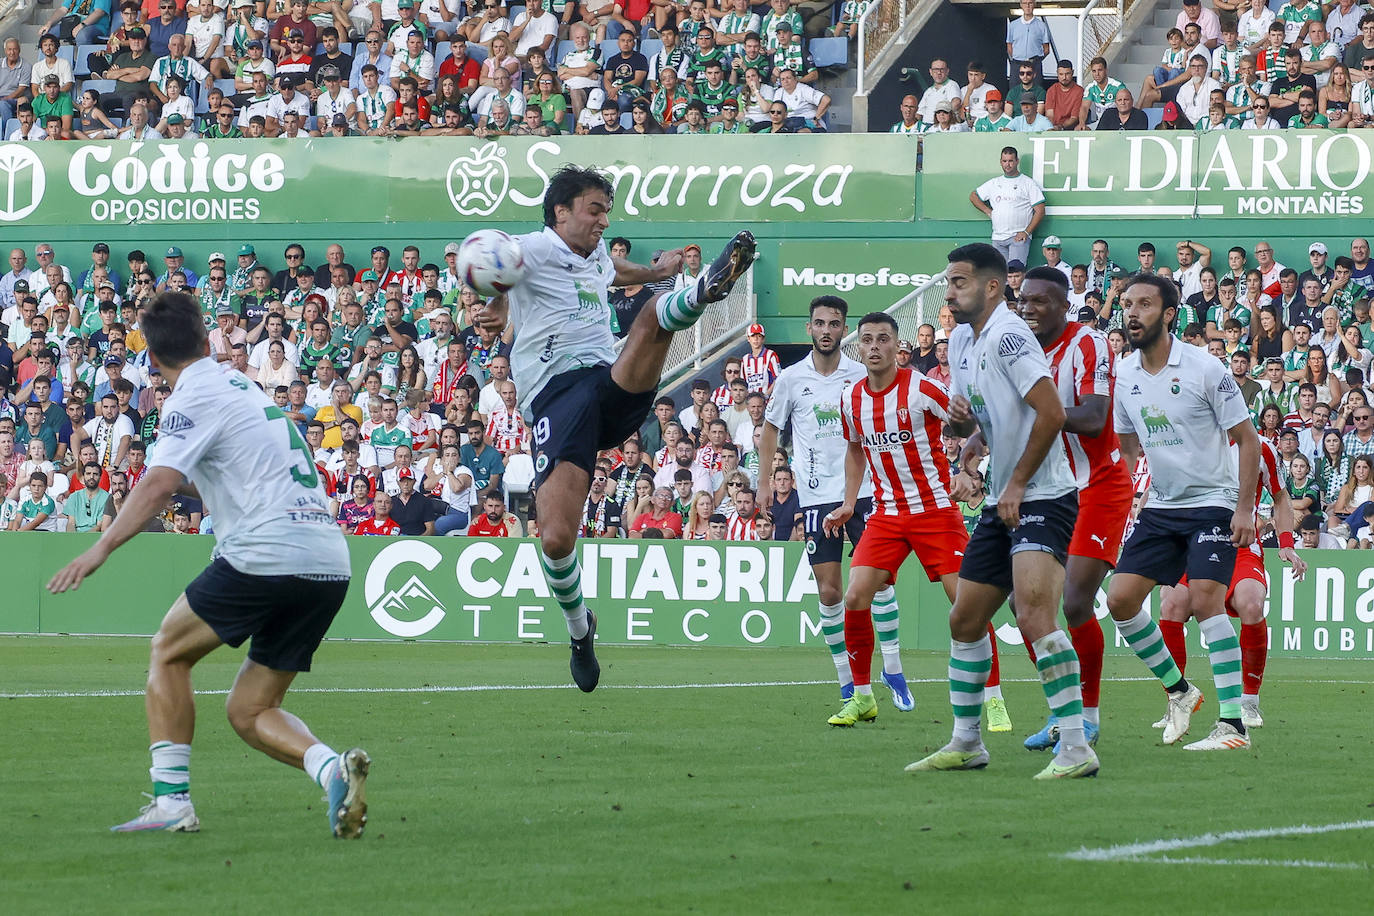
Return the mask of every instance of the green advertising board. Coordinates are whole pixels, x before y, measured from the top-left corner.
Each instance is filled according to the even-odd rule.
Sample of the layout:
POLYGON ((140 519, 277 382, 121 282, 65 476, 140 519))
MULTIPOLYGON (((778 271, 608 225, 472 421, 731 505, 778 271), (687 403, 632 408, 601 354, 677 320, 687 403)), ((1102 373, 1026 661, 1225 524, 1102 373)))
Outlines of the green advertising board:
POLYGON ((1374 141, 1363 131, 1218 131, 1206 133, 1089 131, 1042 134, 925 135, 920 214, 923 219, 986 221, 986 217, 971 206, 967 195, 983 182, 1000 174, 999 157, 1003 146, 1015 146, 1021 153, 1020 170, 1045 189, 1047 215, 1092 218, 1175 219, 1181 217, 1234 218, 1312 217, 1351 219, 1361 217, 1374 190, 1374 141))
MULTIPOLYGON (((599 614, 599 639, 618 645, 822 646, 814 580, 801 543, 757 543, 594 540, 579 542, 586 599, 599 614)), ((490 642, 561 642, 566 639, 562 614, 543 580, 536 541, 527 539, 405 538, 349 538, 355 569, 346 602, 328 635, 348 639, 409 639, 490 642)), ((50 576, 94 539, 89 535, 0 533, 0 551, 9 570, 7 601, 0 603, 0 633, 150 634, 180 590, 208 561, 211 537, 139 534, 78 591, 54 597, 41 588, 50 576)), ((1303 551, 1311 567, 1300 582, 1272 554, 1268 566, 1272 590, 1266 606, 1273 655, 1374 659, 1374 570, 1357 551, 1303 551)), ((917 564, 910 563, 899 578, 898 596, 903 612, 902 641, 907 649, 948 650, 948 603, 940 586, 928 583, 917 564)), ((1003 650, 1019 656, 1020 638, 1004 608, 997 622, 1003 650)), ((1112 653, 1130 653, 1106 619, 1105 586, 1095 601, 1112 653)))
MULTIPOLYGON (((779 314, 783 316, 807 316, 809 302, 819 295, 837 295, 847 300, 854 318, 874 310, 884 310, 946 267, 946 254, 960 243, 937 240, 906 240, 886 239, 867 241, 838 239, 829 241, 813 240, 785 240, 779 243, 775 267, 779 314)), ((914 334, 915 329, 902 328, 903 332, 914 334)))
POLYGON ((0 144, 0 223, 40 226, 369 222, 490 222, 538 220, 550 176, 565 163, 593 164, 605 171, 615 184, 617 218, 700 222, 910 222, 915 216, 915 159, 899 137, 748 136, 737 137, 563 138, 453 138, 172 141, 0 144))

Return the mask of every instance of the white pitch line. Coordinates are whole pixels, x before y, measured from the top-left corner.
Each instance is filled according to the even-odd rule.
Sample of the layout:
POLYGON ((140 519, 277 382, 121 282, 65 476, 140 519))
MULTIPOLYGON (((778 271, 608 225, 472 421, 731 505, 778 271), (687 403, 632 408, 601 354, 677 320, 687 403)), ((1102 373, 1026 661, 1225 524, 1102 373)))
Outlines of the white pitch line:
POLYGON ((1316 860, 1233 859, 1214 859, 1202 857, 1176 857, 1165 856, 1156 858, 1134 858, 1127 861, 1149 863, 1188 864, 1231 866, 1244 866, 1310 868, 1341 870, 1370 870, 1370 864, 1355 862, 1335 862, 1316 860))
MULTIPOLYGON (((1185 849, 1217 846, 1226 842, 1294 836, 1307 836, 1346 831, 1374 829, 1374 820, 1355 821, 1321 825, 1303 825, 1210 833, 1191 837, 1164 839, 1148 842, 1096 848, 1085 848, 1061 854, 1060 858, 1082 861, 1109 862, 1123 861, 1149 863, 1179 861, 1197 864, 1268 864, 1267 860, 1221 860, 1191 857, 1175 859, 1151 855, 1185 849)), ((1273 862, 1294 867, 1369 868, 1365 863, 1307 863, 1304 859, 1273 862)))

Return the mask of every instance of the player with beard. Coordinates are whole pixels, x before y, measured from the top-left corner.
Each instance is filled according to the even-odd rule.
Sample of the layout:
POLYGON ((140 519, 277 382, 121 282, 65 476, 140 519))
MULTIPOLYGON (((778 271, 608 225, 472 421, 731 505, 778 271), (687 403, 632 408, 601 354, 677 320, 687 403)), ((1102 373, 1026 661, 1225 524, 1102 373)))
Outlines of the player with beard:
POLYGON ((611 256, 603 239, 613 204, 613 185, 596 169, 565 165, 552 176, 543 201, 544 229, 518 237, 528 273, 517 287, 482 306, 474 317, 479 328, 500 333, 509 323, 520 330, 511 353, 512 376, 520 380, 520 408, 533 419, 537 512, 544 575, 563 612, 571 639, 570 669, 579 689, 589 693, 598 685, 600 670, 594 651, 596 619, 584 603, 575 546, 597 451, 621 444, 649 415, 673 333, 690 328, 710 304, 724 299, 755 258, 756 241, 748 231, 738 233, 694 282, 677 291, 655 295, 638 314, 618 355, 610 325, 609 287, 648 284, 677 275, 683 252, 669 251, 651 268, 611 256))
POLYGON ((1172 744, 1189 730, 1192 715, 1202 704, 1202 691, 1187 681, 1169 654, 1159 628, 1142 605, 1156 585, 1172 586, 1188 574, 1188 606, 1207 642, 1220 709, 1220 718, 1209 736, 1184 748, 1201 751, 1248 748, 1252 742, 1241 717, 1241 652, 1235 631, 1224 611, 1225 595, 1235 570, 1237 550, 1247 548, 1254 539, 1260 446, 1241 392, 1229 370, 1203 350, 1181 342, 1170 333, 1178 312, 1178 288, 1154 275, 1138 275, 1129 280, 1121 298, 1126 328, 1133 350, 1119 365, 1113 420, 1128 464, 1144 452, 1150 471, 1149 499, 1124 546, 1108 594, 1108 608, 1120 633, 1163 684, 1169 696, 1162 742, 1172 744), (1239 447, 1233 454, 1230 439, 1239 447))

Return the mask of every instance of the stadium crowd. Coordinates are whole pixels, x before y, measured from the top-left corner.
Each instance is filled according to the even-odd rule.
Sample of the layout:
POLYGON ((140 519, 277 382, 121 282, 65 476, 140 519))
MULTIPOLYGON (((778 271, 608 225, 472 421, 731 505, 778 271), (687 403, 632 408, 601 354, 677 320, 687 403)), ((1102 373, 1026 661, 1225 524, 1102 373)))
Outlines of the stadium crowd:
POLYGON ((823 131, 830 98, 814 86, 819 74, 806 47, 810 37, 849 35, 868 0, 773 0, 752 6, 748 0, 583 0, 529 0, 523 7, 497 0, 389 0, 368 3, 361 0, 122 0, 116 12, 110 0, 71 0, 57 4, 30 59, 16 38, 6 39, 0 73, 0 111, 9 141, 335 136, 506 135, 798 132, 823 131))
MULTIPOLYGON (((51 244, 13 249, 0 285, 0 530, 102 530, 140 479, 161 432, 161 407, 169 392, 147 354, 139 329, 139 311, 160 289, 188 289, 202 304, 213 358, 257 382, 296 425, 300 448, 309 450, 342 526, 353 534, 506 536, 538 532, 527 506, 533 473, 529 430, 516 405, 517 379, 511 377, 509 351, 514 328, 499 336, 473 327, 480 298, 455 276, 457 244, 445 246, 442 265, 423 261, 418 246, 405 246, 398 261, 380 244, 357 266, 339 245, 329 245, 318 268, 307 265, 304 245, 288 244, 274 270, 250 243, 191 267, 178 246, 166 249, 158 266, 136 249, 117 262, 103 241, 85 258, 60 258, 51 244)), ((1244 391, 1260 434, 1274 445, 1306 546, 1374 547, 1374 393, 1368 385, 1374 339, 1369 309, 1374 270, 1367 240, 1357 238, 1333 261, 1324 242, 1313 242, 1302 273, 1276 261, 1268 241, 1229 249, 1224 270, 1199 241, 1179 240, 1174 264, 1164 264, 1149 241, 1138 244, 1135 264, 1117 264, 1106 241, 1094 240, 1081 263, 1067 262, 1059 238, 1044 238, 1042 260, 1070 277, 1072 317, 1102 328, 1118 355, 1127 351, 1118 299, 1130 272, 1152 271, 1179 284, 1183 305, 1175 333, 1225 362, 1244 391)), ((585 505, 583 536, 801 540, 800 511, 787 451, 759 454, 767 398, 782 366, 759 324, 747 329, 748 354, 726 359, 721 380, 696 379, 686 404, 662 396, 636 436, 600 457, 585 505), (760 474, 769 474, 769 504, 756 504, 760 474)), ((947 383, 951 313, 941 308, 936 324, 921 324, 898 358, 947 383)), ((154 528, 182 533, 213 530, 213 508, 179 496, 154 528)), ((627 329, 654 289, 627 287, 611 291, 617 324, 627 329)), ((682 274, 664 287, 694 282, 701 269, 700 248, 689 244, 682 274)), ((1012 261, 1008 281, 1013 297, 1027 265, 1012 261)), ((629 258, 632 242, 615 237, 611 251, 629 258)), ((972 526, 982 500, 961 505, 972 526)), ((947 435, 944 443, 955 457, 963 440, 947 435)), ((1144 495, 1147 469, 1140 467, 1137 492, 1144 495)))
POLYGON ((1008 23, 1006 44, 1010 78, 1005 90, 989 81, 989 70, 978 60, 968 63, 964 86, 950 76, 949 61, 937 58, 929 64, 930 85, 923 94, 905 96, 889 132, 912 134, 935 132, 1025 132, 1101 130, 1244 130, 1368 128, 1374 122, 1374 10, 1350 0, 1322 3, 1312 0, 1211 0, 1209 10, 1201 0, 1177 0, 1177 18, 1153 72, 1134 90, 1112 75, 1105 57, 1092 58, 1085 73, 1076 73, 1073 60, 1056 60, 1056 79, 1047 86, 1042 78, 1042 60, 1050 53, 1049 30, 1032 0, 1021 0, 1022 15, 1008 23), (1157 107, 1158 119, 1152 119, 1145 111, 1157 107))

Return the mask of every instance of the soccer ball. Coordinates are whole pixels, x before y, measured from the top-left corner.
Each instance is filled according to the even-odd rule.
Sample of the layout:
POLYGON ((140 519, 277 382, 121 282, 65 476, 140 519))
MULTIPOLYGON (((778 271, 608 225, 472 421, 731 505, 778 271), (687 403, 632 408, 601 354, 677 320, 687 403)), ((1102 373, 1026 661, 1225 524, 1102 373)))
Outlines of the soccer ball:
POLYGON ((470 234, 460 246, 457 257, 457 272, 464 282, 485 296, 494 296, 506 293, 522 281, 526 271, 522 248, 517 240, 505 232, 497 229, 481 229, 470 234))

